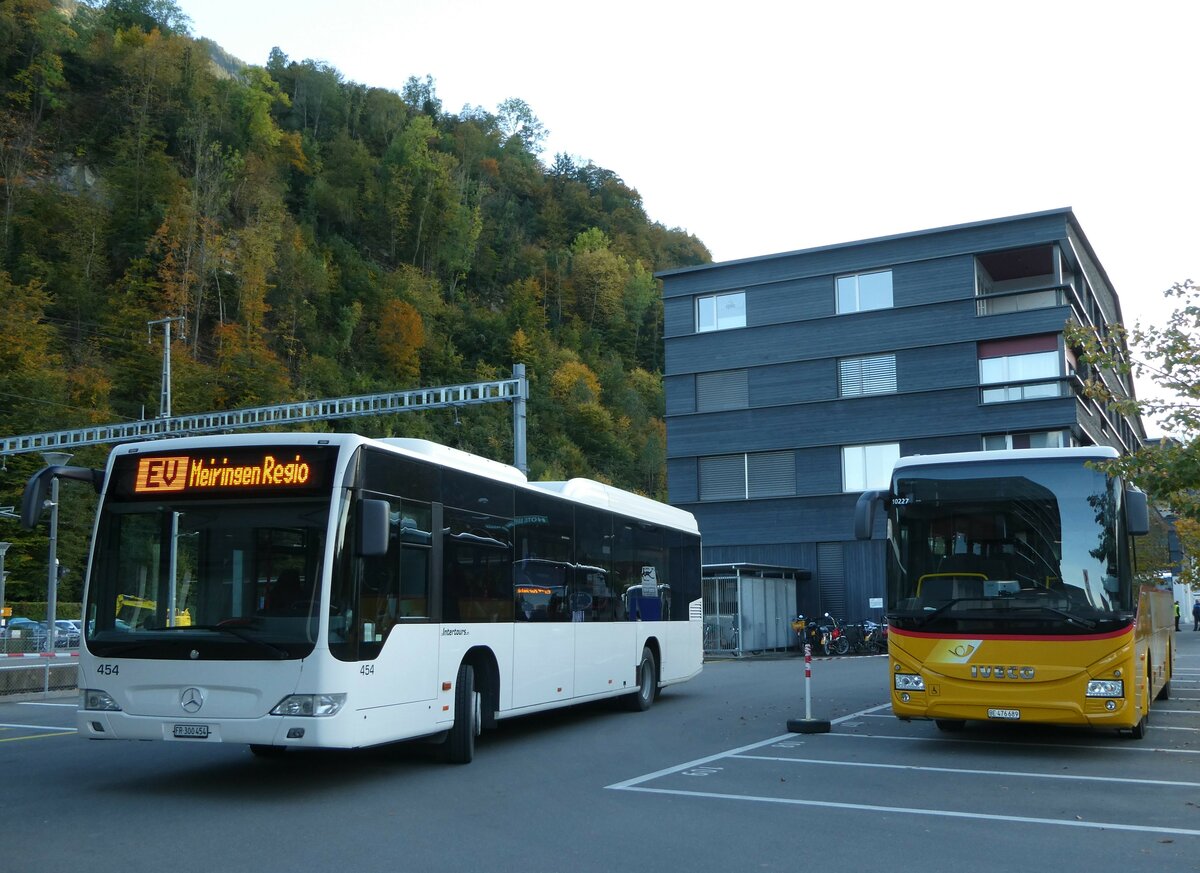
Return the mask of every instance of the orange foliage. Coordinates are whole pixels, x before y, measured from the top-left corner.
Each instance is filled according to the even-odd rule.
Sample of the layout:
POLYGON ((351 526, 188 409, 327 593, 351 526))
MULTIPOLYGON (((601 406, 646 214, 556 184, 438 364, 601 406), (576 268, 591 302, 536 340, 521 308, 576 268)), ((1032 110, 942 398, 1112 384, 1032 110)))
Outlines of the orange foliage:
POLYGON ((401 300, 393 299, 385 303, 381 313, 378 336, 380 350, 387 364, 396 377, 400 386, 416 385, 420 375, 420 352, 425 342, 424 324, 420 314, 413 306, 401 300))

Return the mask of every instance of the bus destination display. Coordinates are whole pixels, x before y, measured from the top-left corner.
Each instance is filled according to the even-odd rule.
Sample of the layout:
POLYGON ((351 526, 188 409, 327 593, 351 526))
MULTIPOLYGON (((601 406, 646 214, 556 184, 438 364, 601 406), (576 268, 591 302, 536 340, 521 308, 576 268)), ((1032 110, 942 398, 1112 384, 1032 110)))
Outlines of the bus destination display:
POLYGON ((266 447, 228 449, 220 452, 189 452, 144 456, 128 456, 117 459, 113 483, 118 492, 130 498, 181 497, 199 498, 212 495, 246 494, 284 496, 327 492, 336 449, 325 447, 291 446, 270 446, 266 447))

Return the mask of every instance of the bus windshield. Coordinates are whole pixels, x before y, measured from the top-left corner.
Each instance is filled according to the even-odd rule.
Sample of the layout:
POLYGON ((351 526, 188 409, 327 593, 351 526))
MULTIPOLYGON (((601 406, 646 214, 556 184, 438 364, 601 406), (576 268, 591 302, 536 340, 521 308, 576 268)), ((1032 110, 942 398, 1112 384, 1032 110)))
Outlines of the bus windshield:
POLYGON ((177 649, 192 650, 202 638, 215 658, 301 658, 313 650, 318 630, 319 581, 328 521, 328 502, 300 501, 111 503, 105 506, 99 522, 97 560, 88 589, 85 632, 92 652, 137 657, 170 657, 177 649))
POLYGON ((1073 459, 1023 462, 1018 470, 1003 460, 922 467, 909 465, 896 471, 888 527, 889 542, 888 579, 889 610, 903 627, 982 633, 1094 632, 1101 624, 1127 620, 1132 601, 1128 551, 1120 511, 1119 490, 1113 480, 1073 459))

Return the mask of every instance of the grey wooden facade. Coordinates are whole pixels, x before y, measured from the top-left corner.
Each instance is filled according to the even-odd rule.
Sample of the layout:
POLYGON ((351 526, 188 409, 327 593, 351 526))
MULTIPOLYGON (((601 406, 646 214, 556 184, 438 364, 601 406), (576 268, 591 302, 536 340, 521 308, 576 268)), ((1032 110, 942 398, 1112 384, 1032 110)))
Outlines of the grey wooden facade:
MULTIPOLYGON (((1067 445, 1103 444, 1129 450, 1146 436, 1139 420, 1123 420, 1082 396, 1080 375, 1062 334, 1067 321, 1101 326, 1122 320, 1118 297, 1071 210, 1064 209, 658 273, 664 294, 667 466, 670 503, 693 512, 700 523, 706 564, 756 563, 810 570, 813 579, 799 586, 797 610, 812 613, 828 610, 848 620, 881 617, 869 599, 884 596, 882 541, 856 542, 851 519, 859 491, 844 490, 843 447, 895 444, 900 455, 979 450, 989 440, 1060 439, 1067 445), (1056 376, 983 383, 981 358, 1030 339, 1054 345, 1060 367, 1056 376), (838 313, 838 277, 890 271, 891 306, 838 313), (838 372, 851 372, 859 359, 882 355, 887 372, 878 393, 842 397, 838 372), (716 294, 744 301, 744 325, 702 330, 699 309, 716 294), (747 496, 712 495, 713 469, 746 454, 747 496), (752 493, 752 464, 761 457, 772 473, 760 497, 752 493), (1020 398, 984 402, 1000 393, 1020 398)), ((992 359, 1016 371, 1028 357, 1015 352, 992 359)))

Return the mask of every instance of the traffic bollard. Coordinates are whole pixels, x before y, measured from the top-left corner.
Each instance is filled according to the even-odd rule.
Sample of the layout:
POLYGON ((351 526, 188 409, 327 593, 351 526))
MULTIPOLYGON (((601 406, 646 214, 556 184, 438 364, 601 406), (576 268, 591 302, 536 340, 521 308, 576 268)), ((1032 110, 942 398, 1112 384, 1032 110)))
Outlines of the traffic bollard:
POLYGON ((812 649, 811 644, 806 643, 804 647, 805 659, 805 679, 804 684, 805 714, 803 719, 788 719, 787 728, 789 732, 806 734, 825 733, 831 731, 831 723, 827 720, 813 718, 811 704, 811 677, 812 649))

